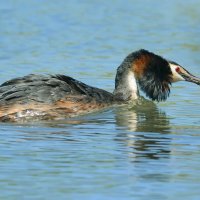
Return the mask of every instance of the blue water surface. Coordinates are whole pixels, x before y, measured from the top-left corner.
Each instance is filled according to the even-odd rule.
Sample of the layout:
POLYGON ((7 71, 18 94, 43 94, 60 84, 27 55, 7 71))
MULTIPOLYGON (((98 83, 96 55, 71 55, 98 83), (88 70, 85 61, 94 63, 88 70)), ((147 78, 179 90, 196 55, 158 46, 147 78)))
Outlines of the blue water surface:
MULTIPOLYGON (((114 200, 118 199, 129 200, 199 200, 200 196, 200 106, 200 87, 191 83, 181 82, 172 86, 170 98, 165 103, 153 103, 149 102, 139 105, 132 105, 109 109, 73 119, 56 122, 41 122, 25 124, 0 124, 0 199, 5 200, 20 199, 60 199, 114 200)), ((177 0, 150 1, 140 0, 117 0, 103 1, 77 0, 59 1, 47 0, 0 0, 0 83, 9 79, 31 73, 52 74, 66 74, 86 83, 112 92, 114 87, 114 80, 116 69, 128 53, 141 48, 147 49, 179 63, 193 73, 200 77, 200 28, 199 24, 200 16, 200 2, 196 0, 185 1, 177 0)))

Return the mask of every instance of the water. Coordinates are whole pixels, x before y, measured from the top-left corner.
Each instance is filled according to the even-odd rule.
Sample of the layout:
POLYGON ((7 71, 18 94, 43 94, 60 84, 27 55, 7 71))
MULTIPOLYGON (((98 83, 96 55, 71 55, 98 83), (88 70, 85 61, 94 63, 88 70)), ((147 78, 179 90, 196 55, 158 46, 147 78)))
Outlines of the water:
MULTIPOLYGON (((184 82, 174 84, 167 102, 156 104, 150 102, 105 110, 82 117, 58 122, 46 123, 18 124, 0 124, 0 199, 101 199, 132 199, 137 200, 184 199, 199 200, 200 170, 200 111, 199 86, 184 82)), ((115 73, 117 67, 128 53, 141 48, 147 49, 179 63, 198 76, 200 76, 200 43, 199 36, 200 2, 196 0, 184 1, 178 0, 158 1, 130 0, 92 1, 86 0, 82 1, 24 0, 0 0, 0 82, 30 73, 58 73, 70 75, 88 84, 111 91, 113 90, 115 73)))

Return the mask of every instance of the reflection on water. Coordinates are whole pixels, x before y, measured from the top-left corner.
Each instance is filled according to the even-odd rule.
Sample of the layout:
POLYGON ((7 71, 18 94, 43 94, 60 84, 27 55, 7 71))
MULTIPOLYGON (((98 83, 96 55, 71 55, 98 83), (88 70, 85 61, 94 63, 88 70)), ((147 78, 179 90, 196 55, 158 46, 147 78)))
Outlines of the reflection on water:
POLYGON ((165 133, 169 133, 169 120, 164 112, 160 110, 154 102, 147 100, 141 97, 138 101, 134 102, 128 106, 122 107, 116 110, 116 119, 117 125, 127 127, 130 131, 143 132, 147 132, 151 131, 152 132, 165 133))
POLYGON ((128 147, 132 149, 131 154, 129 151, 129 156, 133 157, 135 161, 139 161, 139 157, 146 157, 151 159, 155 159, 164 158, 168 157, 170 152, 169 147, 170 143, 170 139, 164 135, 171 133, 170 132, 169 118, 168 120, 165 113, 159 110, 155 103, 141 98, 139 102, 138 100, 134 105, 125 106, 115 110, 116 123, 119 127, 123 127, 130 131, 130 132, 123 133, 123 132, 117 135, 116 139, 124 142, 128 147))
MULTIPOLYGON (((2 153, 0 158, 1 168, 0 185, 3 191, 0 196, 7 197, 8 195, 7 191, 13 190, 12 195, 20 197, 22 192, 29 196, 34 198, 33 190, 37 190, 39 199, 45 193, 49 197, 60 195, 64 199, 66 194, 72 194, 74 199, 80 199, 84 193, 86 199, 90 199, 92 193, 92 199, 100 195, 103 200, 108 191, 112 193, 112 199, 124 199, 124 193, 118 192, 124 189, 126 199, 143 195, 144 190, 148 190, 144 194, 153 199, 163 199, 167 198, 165 186, 160 192, 160 184, 166 184, 166 187, 178 186, 178 187, 172 190, 173 197, 179 194, 179 187, 187 181, 191 186, 199 181, 193 177, 198 177, 198 167, 196 168, 187 170, 187 165, 198 164, 198 156, 194 156, 194 160, 188 159, 192 154, 184 154, 184 150, 191 153, 195 151, 188 144, 194 142, 191 136, 187 139, 188 143, 184 144, 184 136, 181 141, 176 141, 176 137, 172 132, 169 118, 153 102, 142 100, 133 105, 127 105, 106 110, 100 112, 77 118, 55 122, 37 124, 17 125, 2 124, 0 131, 1 143, 0 145, 2 153), (44 188, 48 186, 48 193, 44 188)), ((196 149, 199 144, 198 139, 196 145, 196 149)))

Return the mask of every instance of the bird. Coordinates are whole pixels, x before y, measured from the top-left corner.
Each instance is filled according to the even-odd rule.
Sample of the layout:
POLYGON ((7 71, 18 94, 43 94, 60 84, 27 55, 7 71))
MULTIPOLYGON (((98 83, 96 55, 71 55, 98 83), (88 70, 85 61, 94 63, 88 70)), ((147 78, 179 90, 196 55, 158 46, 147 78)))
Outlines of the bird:
POLYGON ((48 75, 30 74, 23 77, 15 78, 5 82, 0 85, 0 122, 17 122, 64 119, 86 114, 111 106, 120 104, 126 104, 135 101, 140 98, 140 91, 142 91, 153 101, 165 101, 169 96, 172 83, 179 81, 187 81, 200 85, 200 78, 193 75, 176 62, 166 59, 159 55, 144 49, 140 49, 129 54, 122 62, 117 69, 115 80, 115 87, 113 93, 94 87, 90 86, 69 76, 57 74, 53 75, 48 75))

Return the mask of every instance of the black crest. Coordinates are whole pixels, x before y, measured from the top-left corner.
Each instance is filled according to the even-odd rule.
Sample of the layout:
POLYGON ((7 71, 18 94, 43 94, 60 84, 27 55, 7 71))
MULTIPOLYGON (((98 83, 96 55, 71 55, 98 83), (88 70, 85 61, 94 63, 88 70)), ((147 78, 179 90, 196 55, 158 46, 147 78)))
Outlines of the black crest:
POLYGON ((144 91, 147 96, 153 100, 160 101, 165 101, 169 95, 170 93, 170 89, 172 73, 168 61, 163 58, 150 52, 146 51, 143 50, 143 54, 144 53, 150 57, 149 61, 143 72, 143 76, 141 76, 138 80, 139 85, 142 91, 144 91))

